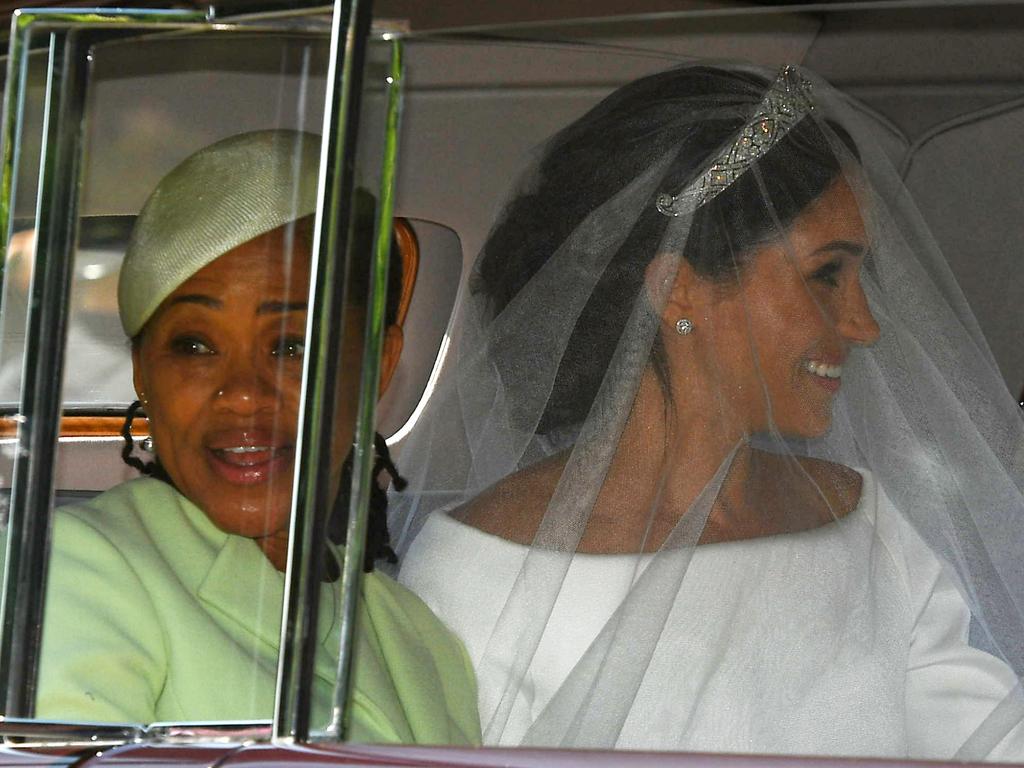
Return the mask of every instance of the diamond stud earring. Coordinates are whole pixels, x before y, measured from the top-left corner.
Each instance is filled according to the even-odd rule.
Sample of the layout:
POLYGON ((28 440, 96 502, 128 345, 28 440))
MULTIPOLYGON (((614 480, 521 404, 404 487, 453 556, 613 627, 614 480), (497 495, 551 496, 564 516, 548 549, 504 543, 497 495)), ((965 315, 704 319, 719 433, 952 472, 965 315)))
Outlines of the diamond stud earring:
POLYGON ((677 321, 675 326, 677 333, 684 336, 689 334, 695 329, 692 321, 687 318, 682 318, 677 321))

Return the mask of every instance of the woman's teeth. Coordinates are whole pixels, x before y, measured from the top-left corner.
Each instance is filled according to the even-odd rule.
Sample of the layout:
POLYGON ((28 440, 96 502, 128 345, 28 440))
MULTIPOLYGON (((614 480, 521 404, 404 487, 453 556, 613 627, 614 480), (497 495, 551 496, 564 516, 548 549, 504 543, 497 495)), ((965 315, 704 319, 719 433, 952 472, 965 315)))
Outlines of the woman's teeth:
POLYGON ((225 452, 239 454, 264 452, 273 450, 271 446, 237 446, 239 447, 234 447, 219 449, 225 452))
POLYGON ((833 379, 837 379, 841 377, 842 371, 842 365, 832 365, 824 363, 812 361, 807 361, 804 366, 808 372, 821 377, 833 379))

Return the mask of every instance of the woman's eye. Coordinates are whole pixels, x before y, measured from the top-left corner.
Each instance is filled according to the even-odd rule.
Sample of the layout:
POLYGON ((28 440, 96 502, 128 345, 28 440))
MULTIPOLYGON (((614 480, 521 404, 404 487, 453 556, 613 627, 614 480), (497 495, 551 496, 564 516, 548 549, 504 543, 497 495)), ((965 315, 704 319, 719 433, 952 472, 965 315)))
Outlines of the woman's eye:
POLYGON ((272 354, 279 357, 286 358, 301 358, 304 354, 304 340, 299 337, 287 337, 281 339, 273 349, 272 354))
POLYGON ((838 279, 842 266, 839 261, 831 261, 818 268, 812 275, 812 279, 818 282, 834 287, 838 286, 838 279))
POLYGON ((171 342, 171 349, 177 354, 191 356, 206 355, 210 355, 214 354, 214 350, 203 340, 192 336, 181 336, 174 338, 171 342))

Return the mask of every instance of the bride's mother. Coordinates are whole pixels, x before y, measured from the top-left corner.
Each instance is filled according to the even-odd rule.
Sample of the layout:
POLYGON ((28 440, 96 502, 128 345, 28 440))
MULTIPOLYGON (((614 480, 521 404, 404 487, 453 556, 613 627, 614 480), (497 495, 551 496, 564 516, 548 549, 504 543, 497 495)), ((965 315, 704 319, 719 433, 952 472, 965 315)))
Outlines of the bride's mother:
MULTIPOLYGON (((149 476, 123 483, 87 503, 59 510, 55 517, 37 712, 44 718, 134 722, 259 719, 271 717, 276 676, 311 259, 311 214, 315 207, 319 137, 288 131, 266 131, 227 138, 188 158, 159 183, 139 216, 120 277, 119 314, 132 346, 135 389, 149 418, 156 459, 149 476)), ((417 598, 383 574, 371 572, 364 577, 356 627, 352 739, 367 741, 471 743, 479 741, 474 682, 463 647, 417 598)), ((316 660, 313 709, 315 721, 326 723, 336 672, 339 629, 338 586, 327 574, 321 586, 320 648, 316 660)), ((344 344, 348 354, 361 348, 366 287, 357 267, 344 344)), ((386 336, 381 386, 386 386, 401 348, 401 330, 391 327, 386 336)), ((354 408, 357 376, 342 376, 338 411, 354 408)), ((339 488, 344 455, 332 457, 332 482, 339 488)), ((340 434, 337 445, 349 444, 349 435, 340 434)))

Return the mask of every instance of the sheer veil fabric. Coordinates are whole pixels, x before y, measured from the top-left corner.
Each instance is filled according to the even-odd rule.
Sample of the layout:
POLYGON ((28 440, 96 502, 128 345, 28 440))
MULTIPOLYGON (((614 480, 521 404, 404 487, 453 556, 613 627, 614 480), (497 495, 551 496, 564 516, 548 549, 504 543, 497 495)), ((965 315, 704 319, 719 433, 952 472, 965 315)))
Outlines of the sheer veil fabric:
POLYGON ((393 500, 391 524, 406 581, 464 638, 477 670, 485 741, 496 744, 977 758, 1024 759, 1024 700, 1018 678, 1024 667, 1024 484, 1019 459, 1024 423, 957 284, 892 166, 846 98, 808 71, 768 72, 744 65, 700 64, 675 69, 628 84, 550 140, 520 181, 479 256, 457 317, 448 372, 403 450, 411 487, 393 500))

